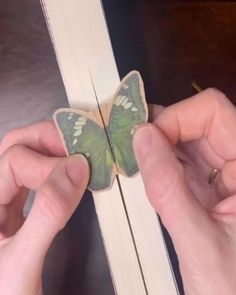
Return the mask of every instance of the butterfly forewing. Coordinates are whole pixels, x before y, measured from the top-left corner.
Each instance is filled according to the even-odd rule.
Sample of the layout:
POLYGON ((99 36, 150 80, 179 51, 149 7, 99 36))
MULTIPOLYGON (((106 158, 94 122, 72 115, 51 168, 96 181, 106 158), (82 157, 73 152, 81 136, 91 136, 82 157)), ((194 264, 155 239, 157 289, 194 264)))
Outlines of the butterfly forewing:
POLYGON ((91 168, 91 175, 88 187, 93 191, 103 190, 110 187, 112 181, 114 164, 108 143, 105 131, 95 122, 85 116, 71 110, 62 109, 55 112, 54 118, 63 138, 67 152, 70 155, 81 153, 88 158, 91 168))
POLYGON ((107 129, 115 159, 117 167, 122 174, 129 176, 134 175, 138 170, 138 168, 133 149, 132 139, 135 126, 136 126, 147 121, 147 107, 144 95, 143 83, 140 74, 134 70, 123 79, 121 85, 116 94, 113 103, 110 116, 108 128, 107 129))

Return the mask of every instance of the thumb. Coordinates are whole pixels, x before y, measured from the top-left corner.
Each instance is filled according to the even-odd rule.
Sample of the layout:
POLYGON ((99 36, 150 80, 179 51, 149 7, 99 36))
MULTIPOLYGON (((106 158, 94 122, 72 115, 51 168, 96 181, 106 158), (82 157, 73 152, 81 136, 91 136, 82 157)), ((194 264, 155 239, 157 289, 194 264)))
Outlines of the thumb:
POLYGON ((24 259, 24 263, 29 265, 24 265, 24 270, 29 275, 28 270, 32 273, 32 261, 37 269, 37 266, 41 267, 44 257, 52 241, 57 233, 63 228, 75 209, 79 203, 86 188, 89 176, 89 169, 86 159, 80 155, 75 155, 64 159, 58 164, 37 192, 33 206, 23 226, 16 235, 17 245, 19 251, 24 252, 27 250, 27 259, 24 259))
POLYGON ((204 230, 208 230, 205 225, 210 225, 210 219, 207 214, 197 201, 192 193, 186 184, 185 180, 183 167, 176 157, 172 147, 162 132, 158 128, 151 124, 146 124, 137 129, 134 138, 134 148, 137 160, 144 183, 147 195, 152 205, 160 216, 163 223, 173 238, 178 243, 182 241, 183 235, 191 235, 191 238, 194 238, 194 234, 198 235, 200 231, 204 233, 201 224, 204 224, 204 230))

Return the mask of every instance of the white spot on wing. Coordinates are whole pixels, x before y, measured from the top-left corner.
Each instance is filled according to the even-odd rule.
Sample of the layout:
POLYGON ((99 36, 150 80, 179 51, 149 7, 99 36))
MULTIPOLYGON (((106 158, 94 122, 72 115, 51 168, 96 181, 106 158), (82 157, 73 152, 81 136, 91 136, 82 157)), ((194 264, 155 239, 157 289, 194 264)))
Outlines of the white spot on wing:
POLYGON ((118 106, 121 104, 123 96, 118 95, 115 101, 115 105, 118 106))
POLYGON ((82 132, 82 130, 84 126, 86 123, 87 119, 83 117, 78 117, 80 118, 76 121, 74 126, 72 127, 76 130, 78 131, 75 131, 74 136, 79 136, 82 132))
POLYGON ((83 126, 79 125, 80 126, 74 126, 73 128, 76 130, 82 130, 83 126))
POLYGON ((77 137, 81 135, 82 131, 80 128, 79 130, 75 131, 73 135, 75 137, 77 137))
POLYGON ((139 110, 135 107, 132 107, 131 110, 133 112, 135 112, 139 110))
POLYGON ((78 140, 76 137, 73 141, 72 146, 73 144, 73 146, 77 144, 78 140))
POLYGON ((77 120, 75 123, 75 125, 79 126, 87 124, 86 123, 86 119, 85 121, 77 120))
POLYGON ((122 104, 126 98, 126 96, 121 96, 120 104, 122 105, 122 104))
POLYGON ((78 118, 78 121, 82 122, 86 122, 87 119, 86 118, 81 116, 81 117, 78 118))
POLYGON ((88 158, 90 155, 88 152, 84 154, 87 156, 88 158))
POLYGON ((132 103, 131 102, 127 102, 124 106, 124 109, 129 109, 132 105, 132 103))
POLYGON ((125 96, 123 96, 124 98, 121 104, 121 105, 123 108, 128 101, 128 98, 125 96))
POLYGON ((128 89, 129 87, 129 85, 124 85, 124 89, 128 89))
POLYGON ((67 119, 70 120, 71 120, 74 114, 73 113, 69 113, 69 115, 67 119))

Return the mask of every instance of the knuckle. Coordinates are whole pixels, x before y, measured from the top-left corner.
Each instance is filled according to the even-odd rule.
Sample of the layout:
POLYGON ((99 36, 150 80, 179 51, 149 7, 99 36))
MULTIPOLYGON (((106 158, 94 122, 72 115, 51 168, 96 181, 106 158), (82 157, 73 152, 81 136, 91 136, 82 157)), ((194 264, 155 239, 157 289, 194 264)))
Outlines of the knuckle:
POLYGON ((7 205, 12 201, 12 197, 20 191, 21 185, 19 181, 18 180, 17 174, 14 168, 14 163, 18 157, 18 153, 21 149, 23 147, 19 146, 12 146, 4 152, 0 157, 0 184, 1 198, 0 203, 3 205, 7 205))
POLYGON ((2 159, 5 159, 9 164, 13 162, 23 156, 24 150, 25 152, 25 147, 21 145, 13 145, 6 149, 7 150, 2 151, 2 159))
POLYGON ((12 172, 13 174, 12 165, 13 163, 23 155, 22 152, 24 149, 24 147, 20 145, 13 145, 5 151, 3 153, 0 157, 0 161, 1 165, 0 173, 4 175, 5 174, 9 175, 7 176, 9 177, 12 172))
POLYGON ((221 185, 226 189, 227 193, 234 193, 236 186, 236 161, 226 161, 223 168, 221 172, 220 179, 222 183, 221 185))
POLYGON ((10 131, 3 137, 3 139, 1 141, 0 146, 0 150, 4 151, 5 150, 7 149, 14 144, 15 134, 17 130, 18 129, 14 129, 10 131))
POLYGON ((205 90, 206 93, 210 100, 212 100, 215 105, 218 106, 222 106, 222 104, 224 104, 229 101, 225 94, 216 88, 209 88, 205 90))
POLYGON ((25 151, 25 147, 21 145, 15 144, 17 145, 13 145, 9 147, 6 151, 6 154, 8 158, 17 158, 25 151))
POLYGON ((211 88, 208 88, 204 91, 207 92, 209 95, 210 96, 212 97, 225 96, 220 90, 214 87, 209 87, 211 88))

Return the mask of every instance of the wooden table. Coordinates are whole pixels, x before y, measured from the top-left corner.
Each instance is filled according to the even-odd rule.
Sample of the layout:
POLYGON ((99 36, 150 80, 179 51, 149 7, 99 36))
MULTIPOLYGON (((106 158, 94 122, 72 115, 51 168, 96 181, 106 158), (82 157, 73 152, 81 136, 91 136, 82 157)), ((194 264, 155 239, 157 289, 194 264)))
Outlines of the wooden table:
MULTIPOLYGON (((191 81, 197 82, 202 88, 217 87, 227 94, 232 101, 236 103, 235 95, 236 91, 236 61, 235 57, 236 47, 236 3, 223 1, 202 1, 114 0, 103 0, 107 21, 120 74, 124 76, 129 70, 134 69, 141 71, 145 82, 146 93, 149 101, 164 105, 168 105, 194 94, 194 90, 191 86, 191 81)), ((48 118, 56 108, 67 105, 66 97, 64 89, 39 3, 37 0, 0 0, 0 132, 0 138, 9 129, 48 118)), ((87 295, 98 294, 109 295, 114 294, 91 196, 88 192, 81 205, 72 218, 65 230, 60 233, 50 249, 45 268, 44 276, 45 294, 78 294, 87 295)), ((180 286, 181 281, 178 275, 176 257, 172 255, 180 286)))

